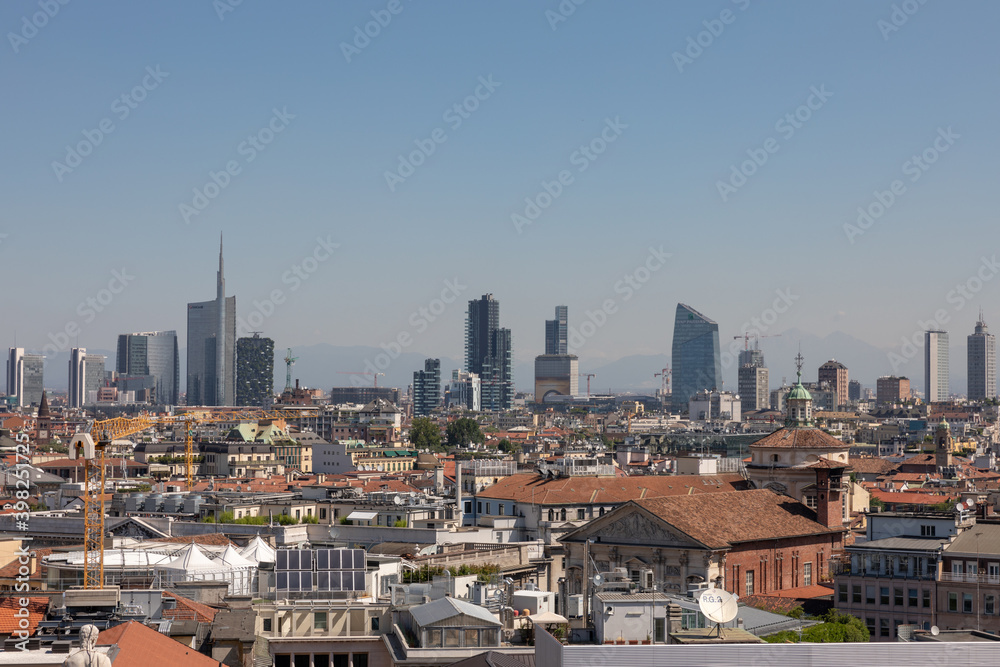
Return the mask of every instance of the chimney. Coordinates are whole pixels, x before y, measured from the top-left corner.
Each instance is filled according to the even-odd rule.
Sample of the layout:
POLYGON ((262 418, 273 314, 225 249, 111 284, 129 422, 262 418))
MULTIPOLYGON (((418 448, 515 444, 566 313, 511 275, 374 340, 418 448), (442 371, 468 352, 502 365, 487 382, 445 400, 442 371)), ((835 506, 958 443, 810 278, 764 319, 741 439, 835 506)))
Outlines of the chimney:
POLYGON ((666 605, 667 627, 667 643, 674 643, 673 636, 682 631, 682 608, 678 605, 671 602, 666 605))
POLYGON ((828 528, 841 528, 843 523, 842 492, 841 488, 844 468, 816 468, 817 503, 817 521, 828 528))

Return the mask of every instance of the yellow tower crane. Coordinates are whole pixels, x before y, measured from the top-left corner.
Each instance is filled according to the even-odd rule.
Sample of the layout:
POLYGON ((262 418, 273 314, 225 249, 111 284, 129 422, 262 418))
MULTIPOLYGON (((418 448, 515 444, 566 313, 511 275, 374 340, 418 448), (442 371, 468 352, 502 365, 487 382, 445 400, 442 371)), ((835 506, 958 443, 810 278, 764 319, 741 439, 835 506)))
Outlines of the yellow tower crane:
POLYGON ((128 418, 122 417, 92 422, 89 426, 89 432, 74 434, 69 447, 70 459, 82 458, 84 462, 85 479, 84 500, 84 589, 102 588, 104 584, 105 466, 105 452, 114 440, 128 437, 160 425, 184 423, 186 428, 185 447, 186 486, 189 491, 193 486, 193 432, 196 424, 237 422, 251 420, 296 418, 309 415, 309 411, 299 410, 273 410, 250 409, 242 410, 213 411, 203 414, 191 413, 173 416, 160 416, 144 415, 128 418))

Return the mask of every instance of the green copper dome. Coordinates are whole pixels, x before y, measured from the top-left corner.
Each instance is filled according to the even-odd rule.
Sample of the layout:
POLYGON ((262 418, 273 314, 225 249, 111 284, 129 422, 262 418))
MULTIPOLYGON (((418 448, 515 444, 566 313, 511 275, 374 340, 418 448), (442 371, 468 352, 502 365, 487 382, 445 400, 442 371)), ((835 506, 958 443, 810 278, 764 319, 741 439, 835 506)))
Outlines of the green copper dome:
POLYGON ((789 394, 787 400, 812 400, 811 395, 801 383, 801 371, 798 375, 798 382, 792 389, 789 394))

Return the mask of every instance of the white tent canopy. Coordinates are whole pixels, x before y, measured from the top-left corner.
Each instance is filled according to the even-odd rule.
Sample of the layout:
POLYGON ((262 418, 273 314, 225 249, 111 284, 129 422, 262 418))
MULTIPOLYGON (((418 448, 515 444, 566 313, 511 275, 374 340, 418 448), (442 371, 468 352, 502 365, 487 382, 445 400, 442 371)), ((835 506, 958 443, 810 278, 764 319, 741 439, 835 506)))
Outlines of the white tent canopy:
POLYGON ((164 570, 190 572, 188 573, 214 570, 224 570, 229 569, 229 566, 223 563, 209 559, 201 549, 196 544, 192 543, 178 554, 176 558, 167 563, 157 566, 157 569, 164 570))
POLYGON ((271 546, 257 534, 240 552, 243 557, 253 562, 258 563, 264 562, 269 563, 276 563, 276 553, 274 548, 271 546))
POLYGON ((228 545, 216 562, 221 562, 233 568, 239 568, 256 567, 256 564, 240 554, 232 545, 228 545))

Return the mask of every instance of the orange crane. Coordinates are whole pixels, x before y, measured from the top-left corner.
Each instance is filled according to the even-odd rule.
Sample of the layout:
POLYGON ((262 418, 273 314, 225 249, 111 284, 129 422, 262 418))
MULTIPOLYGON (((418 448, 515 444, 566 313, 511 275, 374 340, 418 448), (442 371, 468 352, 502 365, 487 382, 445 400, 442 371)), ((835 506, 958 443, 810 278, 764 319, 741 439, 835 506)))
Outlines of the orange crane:
POLYGON ((578 377, 587 377, 587 395, 589 400, 590 394, 590 379, 596 375, 592 373, 578 373, 578 377))
POLYGON ((752 336, 755 340, 755 349, 759 349, 758 344, 760 338, 771 337, 780 337, 782 334, 760 334, 756 332, 747 332, 742 335, 733 336, 733 340, 744 339, 745 347, 745 351, 749 349, 749 340, 752 336))
POLYGON ((105 453, 114 440, 131 436, 159 425, 184 423, 186 427, 185 454, 187 489, 191 489, 193 485, 193 429, 195 424, 237 422, 247 420, 292 418, 300 417, 309 412, 300 410, 270 410, 250 409, 213 412, 201 415, 193 413, 166 416, 142 415, 132 418, 121 417, 91 422, 87 432, 74 434, 68 450, 70 459, 82 458, 84 462, 85 481, 84 498, 84 589, 102 588, 104 584, 104 547, 105 453))
POLYGON ((654 378, 662 376, 662 384, 661 397, 665 397, 668 393, 669 385, 669 380, 671 372, 669 367, 664 367, 660 372, 654 373, 654 378))
POLYGON ((377 388, 378 386, 378 376, 385 376, 385 373, 379 372, 374 373, 370 372, 344 372, 340 372, 340 374, 365 375, 374 376, 374 387, 377 388))

